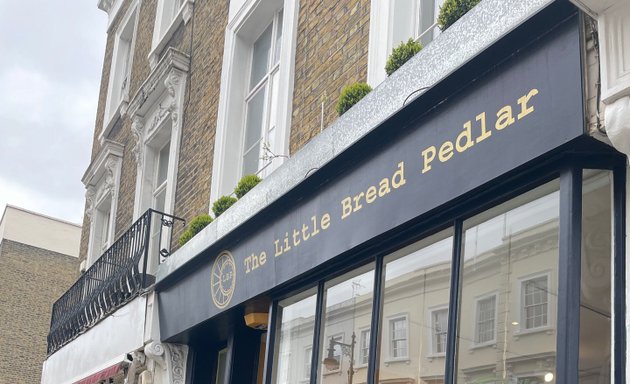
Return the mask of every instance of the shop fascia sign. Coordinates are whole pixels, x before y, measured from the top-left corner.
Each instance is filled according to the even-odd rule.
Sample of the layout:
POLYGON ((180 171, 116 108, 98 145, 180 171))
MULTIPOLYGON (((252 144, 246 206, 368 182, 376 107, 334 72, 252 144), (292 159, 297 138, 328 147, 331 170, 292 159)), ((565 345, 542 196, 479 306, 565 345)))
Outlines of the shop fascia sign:
POLYGON ((379 142, 376 150, 349 164, 334 164, 347 169, 327 184, 282 210, 276 211, 277 216, 246 237, 217 251, 205 264, 159 294, 161 307, 166 309, 162 321, 162 335, 172 336, 221 312, 299 276, 351 249, 426 213, 584 134, 580 47, 577 22, 575 18, 558 27, 544 38, 515 55, 427 114, 401 126, 386 122, 379 129, 394 130, 389 141, 379 142), (188 313, 183 321, 180 313, 188 313))

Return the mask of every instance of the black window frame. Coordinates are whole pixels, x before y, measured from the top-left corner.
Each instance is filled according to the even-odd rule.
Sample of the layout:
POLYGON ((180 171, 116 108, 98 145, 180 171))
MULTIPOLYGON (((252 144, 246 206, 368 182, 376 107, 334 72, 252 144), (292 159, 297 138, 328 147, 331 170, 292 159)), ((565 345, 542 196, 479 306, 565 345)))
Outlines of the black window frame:
POLYGON ((468 194, 450 205, 428 213, 425 217, 374 239, 348 256, 345 263, 333 262, 314 273, 312 279, 281 290, 271 305, 265 368, 265 384, 272 384, 273 355, 275 346, 278 301, 317 284, 317 306, 315 315, 310 384, 316 384, 321 350, 322 319, 324 315, 325 282, 368 263, 374 263, 374 284, 373 305, 370 332, 367 384, 376 384, 382 333, 388 331, 382 321, 384 274, 384 258, 392 252, 414 242, 450 227, 454 229, 447 344, 445 362, 445 383, 455 383, 457 370, 457 340, 460 296, 461 292, 463 221, 554 179, 559 180, 560 206, 558 298, 557 328, 556 383, 579 383, 578 374, 580 331, 579 323, 580 307, 580 286, 582 219, 582 175, 584 170, 607 170, 612 172, 613 182, 613 244, 612 288, 614 292, 612 328, 615 336, 612 341, 614 353, 612 382, 621 382, 625 379, 626 365, 625 292, 626 158, 613 153, 569 153, 552 156, 536 165, 516 170, 485 187, 475 194, 468 194))

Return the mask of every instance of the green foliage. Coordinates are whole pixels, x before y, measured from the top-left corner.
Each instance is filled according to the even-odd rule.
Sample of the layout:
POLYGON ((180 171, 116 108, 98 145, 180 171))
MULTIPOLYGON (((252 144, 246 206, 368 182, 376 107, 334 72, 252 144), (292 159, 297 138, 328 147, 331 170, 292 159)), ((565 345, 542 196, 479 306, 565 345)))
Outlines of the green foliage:
POLYGON ((440 8, 438 19, 438 25, 441 30, 444 31, 475 6, 481 1, 479 0, 445 0, 443 4, 440 8))
POLYGON ((183 245, 198 233, 209 224, 213 221, 212 217, 206 214, 202 214, 192 219, 187 228, 179 239, 179 245, 181 246, 183 245))
POLYGON ((372 89, 369 85, 365 83, 357 82, 357 83, 344 87, 339 98, 336 108, 339 115, 340 116, 348 110, 354 105, 358 102, 369 93, 372 89))
POLYGON ((236 202, 238 200, 234 197, 230 196, 221 196, 218 200, 214 202, 212 209, 215 215, 215 217, 218 217, 236 202))
POLYGON ((240 199, 241 198, 259 183, 262 181, 257 175, 252 174, 250 175, 245 175, 238 183, 234 190, 235 195, 240 199))
POLYGON ((410 38, 406 43, 402 42, 396 47, 392 51, 386 63, 385 69, 388 76, 392 74, 422 49, 422 45, 410 38))

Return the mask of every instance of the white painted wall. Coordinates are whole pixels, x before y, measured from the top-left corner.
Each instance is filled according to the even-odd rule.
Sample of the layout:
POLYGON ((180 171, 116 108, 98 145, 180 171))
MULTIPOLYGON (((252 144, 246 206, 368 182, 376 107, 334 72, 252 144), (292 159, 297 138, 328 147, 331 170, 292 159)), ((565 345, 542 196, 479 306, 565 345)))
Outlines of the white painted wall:
POLYGON ((144 347, 143 339, 145 322, 146 297, 140 297, 135 299, 56 352, 44 362, 42 373, 42 384, 70 384, 117 363, 122 362, 126 354, 144 347))
POLYGON ((78 257, 79 251, 81 231, 81 226, 9 205, 7 205, 0 221, 0 242, 5 239, 48 250, 76 257, 78 257))

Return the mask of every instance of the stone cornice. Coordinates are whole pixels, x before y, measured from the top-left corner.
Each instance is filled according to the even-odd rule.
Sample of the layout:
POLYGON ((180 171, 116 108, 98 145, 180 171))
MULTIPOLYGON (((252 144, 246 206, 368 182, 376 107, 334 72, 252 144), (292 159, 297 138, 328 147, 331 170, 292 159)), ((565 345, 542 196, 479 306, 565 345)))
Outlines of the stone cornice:
POLYGON ((102 147, 94 161, 89 166, 82 177, 82 181, 86 188, 90 185, 92 185, 98 181, 97 175, 104 169, 108 161, 109 160, 123 157, 124 145, 118 143, 111 140, 105 139, 102 147))
MULTIPOLYGON (((130 102, 126 112, 127 115, 132 117, 138 114, 143 115, 149 105, 167 89, 170 77, 175 74, 183 74, 188 72, 190 59, 186 54, 170 46, 167 51, 154 69, 136 93, 130 102)), ((168 89, 170 93, 173 89, 168 89)))

